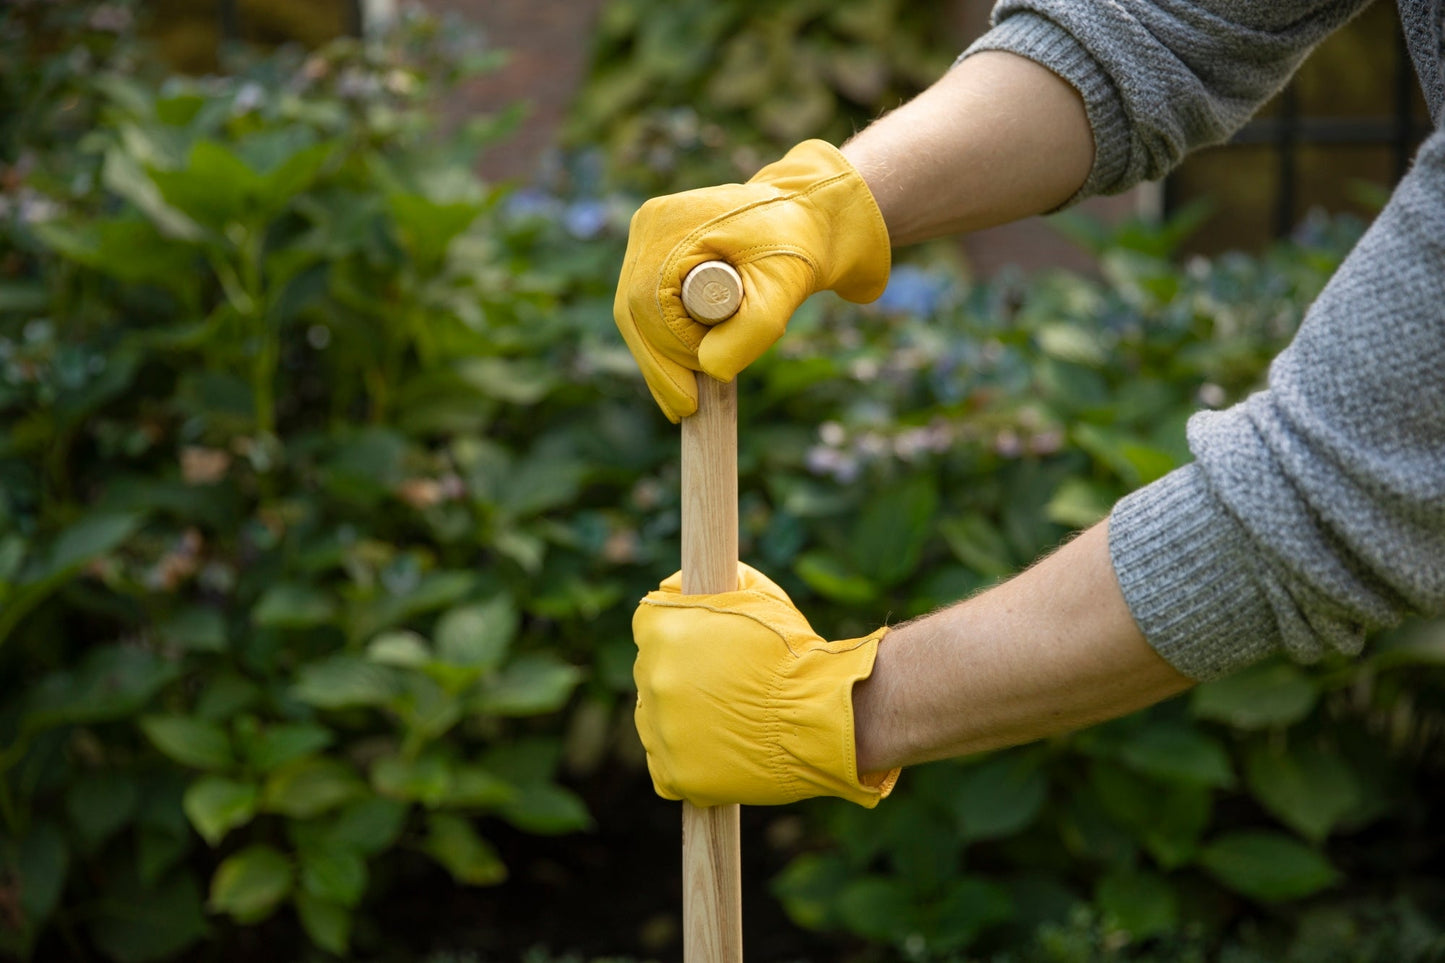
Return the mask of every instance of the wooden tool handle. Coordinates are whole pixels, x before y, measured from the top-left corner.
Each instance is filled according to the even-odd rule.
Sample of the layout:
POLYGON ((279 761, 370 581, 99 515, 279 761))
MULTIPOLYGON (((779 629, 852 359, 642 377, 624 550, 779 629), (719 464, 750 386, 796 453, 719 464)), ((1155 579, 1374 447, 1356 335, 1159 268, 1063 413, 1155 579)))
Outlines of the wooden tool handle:
MULTIPOLYGON (((736 383, 722 383, 698 373, 699 408, 693 416, 682 419, 682 591, 686 594, 708 594, 736 590, 738 553, 736 383)), ((735 805, 701 808, 683 803, 683 897, 684 963, 742 963, 742 948, 739 808, 735 805)), ((734 313, 742 301, 742 281, 730 265, 715 261, 696 266, 683 281, 682 295, 685 306, 695 320, 715 324, 734 313)))

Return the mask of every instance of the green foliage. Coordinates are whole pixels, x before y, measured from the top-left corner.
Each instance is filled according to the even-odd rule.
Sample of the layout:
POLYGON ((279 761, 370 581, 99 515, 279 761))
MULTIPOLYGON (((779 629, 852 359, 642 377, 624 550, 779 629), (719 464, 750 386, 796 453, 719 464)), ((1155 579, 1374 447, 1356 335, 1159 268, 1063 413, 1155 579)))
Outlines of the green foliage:
MULTIPOLYGON (((460 886, 508 885, 498 825, 538 835, 586 830, 593 816, 559 774, 585 750, 645 780, 633 747, 574 723, 623 733, 631 704, 631 601, 672 571, 679 556, 677 435, 653 406, 608 317, 629 201, 500 189, 471 173, 488 122, 439 145, 423 104, 471 55, 430 21, 411 21, 385 42, 261 60, 232 79, 148 81, 124 41, 79 18, 86 68, 38 52, 4 21, 5 135, 0 230, 0 678, 0 814, 0 953, 25 959, 71 944, 102 960, 160 960, 258 925, 281 956, 388 954, 367 914, 424 866, 460 886)), ((1445 634, 1420 624, 1381 639, 1355 666, 1264 665, 1137 716, 1023 749, 914 769, 883 808, 811 805, 817 829, 775 883, 797 924, 866 939, 876 960, 1423 960, 1440 947, 1441 901, 1420 829, 1436 809, 1445 634)), ((1184 462, 1183 420, 1252 390, 1349 242, 1349 224, 1322 224, 1267 255, 1175 263, 1192 212, 1165 226, 1072 227, 1101 257, 1102 277, 966 278, 903 264, 875 308, 814 298, 794 317, 788 338, 743 377, 741 554, 777 577, 826 635, 846 638, 953 601, 1019 569, 1130 490, 1184 462)), ((791 37, 865 29, 846 18, 890 4, 782 8, 791 37)), ((708 12, 682 4, 672 30, 708 12)))
POLYGON ((613 177, 631 188, 657 193, 746 177, 800 140, 818 136, 839 143, 882 111, 893 108, 937 79, 960 51, 950 41, 951 5, 942 2, 906 3, 899 0, 751 0, 722 4, 699 0, 614 0, 602 6, 587 79, 568 117, 568 136, 575 145, 601 146, 608 158, 613 177))
POLYGON ((605 332, 606 251, 586 251, 548 219, 500 212, 504 193, 472 175, 471 159, 484 144, 467 131, 440 146, 425 107, 456 73, 461 52, 438 22, 410 18, 385 41, 273 56, 226 80, 147 80, 121 38, 93 46, 89 72, 29 54, 29 29, 61 44, 89 42, 96 19, 35 7, 7 28, 7 189, 0 245, 0 418, 0 673, 19 681, 0 697, 0 889, 17 909, 0 923, 0 954, 35 954, 52 925, 113 960, 162 960, 232 925, 252 926, 285 911, 319 948, 347 955, 356 914, 407 851, 425 855, 463 886, 496 886, 507 870, 486 836, 488 820, 555 834, 591 825, 581 799, 557 783, 556 715, 585 676, 578 666, 600 634, 626 644, 624 615, 594 621, 609 590, 592 540, 606 538, 632 477, 576 452, 598 387, 555 376, 619 349, 590 350, 605 332), (57 100, 70 100, 90 126, 79 142, 51 120, 57 100), (611 474, 590 510, 578 502, 584 481, 611 474))
MULTIPOLYGON (((1310 927, 1312 901, 1410 890, 1409 913, 1436 914, 1441 904, 1423 863, 1412 859, 1378 876, 1361 840, 1383 836, 1405 852, 1408 821, 1423 811, 1413 788, 1438 761, 1439 678, 1419 667, 1436 665, 1439 626, 1423 625, 1377 640, 1366 659, 1311 669, 1273 660, 1135 716, 1032 746, 913 769, 876 814, 829 802, 813 806, 826 847, 796 857, 775 882, 775 892, 799 926, 856 933, 906 959, 949 959, 1037 942, 1025 959, 1177 959, 1253 953, 1261 920, 1270 928, 1269 960, 1310 927), (1072 908, 1089 907, 1091 936, 1067 952, 1047 950, 1049 927, 1068 927, 1072 908)), ((1155 231, 1137 224, 1073 231, 1101 257, 1101 280, 1059 274, 980 285, 933 285, 929 272, 900 266, 878 313, 847 321, 828 307, 809 305, 790 329, 787 364, 830 364, 832 374, 793 392, 784 363, 759 369, 761 405, 783 424, 817 424, 806 450, 778 445, 768 451, 775 514, 808 531, 769 562, 784 567, 795 545, 803 547, 793 571, 816 594, 840 604, 837 635, 864 629, 852 614, 894 605, 894 618, 915 615, 1017 570, 1079 525, 1093 523, 1119 496, 1187 461, 1181 426, 1200 407, 1222 407, 1256 387, 1350 239, 1346 226, 1308 223, 1297 241, 1255 258, 1236 255, 1174 267, 1171 254, 1196 211, 1155 231), (871 534, 911 564, 886 572, 849 550, 871 534), (829 490, 780 477, 798 463, 841 484, 829 490)), ((1361 928, 1350 946, 1373 945, 1374 933, 1361 928)), ((1348 959, 1391 959, 1363 949, 1348 959)), ((1419 946, 1440 945, 1438 927, 1419 946)))

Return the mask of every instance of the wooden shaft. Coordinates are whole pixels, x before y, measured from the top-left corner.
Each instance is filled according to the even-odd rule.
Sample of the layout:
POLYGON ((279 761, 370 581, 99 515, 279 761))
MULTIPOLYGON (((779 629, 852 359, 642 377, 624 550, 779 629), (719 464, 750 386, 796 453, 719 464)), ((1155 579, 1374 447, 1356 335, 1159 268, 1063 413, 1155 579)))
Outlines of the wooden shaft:
MULTIPOLYGON (((697 375, 699 406, 696 414, 682 420, 682 589, 685 594, 708 594, 731 591, 737 588, 738 534, 737 490, 737 400, 735 383, 724 384, 701 374, 697 375)), ((684 963, 742 963, 741 883, 738 805, 697 808, 683 803, 683 899, 684 963)), ((709 312, 696 309, 688 289, 701 287, 684 282, 684 302, 694 317, 709 312)), ((689 280, 706 268, 714 279, 728 280, 717 272, 715 261, 690 271, 689 280)), ((712 304, 718 303, 719 294, 715 287, 707 297, 712 304)), ((740 282, 733 306, 741 300, 740 282)), ((735 280, 737 276, 728 265, 722 265, 735 280)), ((702 317, 707 324, 722 319, 702 317)))

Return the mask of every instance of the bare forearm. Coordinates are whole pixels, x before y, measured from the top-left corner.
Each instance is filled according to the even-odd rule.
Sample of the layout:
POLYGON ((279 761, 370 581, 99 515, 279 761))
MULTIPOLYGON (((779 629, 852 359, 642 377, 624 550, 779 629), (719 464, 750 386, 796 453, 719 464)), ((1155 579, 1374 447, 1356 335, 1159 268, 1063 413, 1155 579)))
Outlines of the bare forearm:
POLYGON ((1109 560, 1106 521, 1094 527, 1021 575, 970 600, 897 628, 881 644, 872 677, 854 687, 855 729, 859 770, 867 772, 1022 743, 1120 716, 1183 691, 1194 683, 1162 661, 1140 634, 1122 597, 1109 560))
POLYGON ((1052 210, 1070 198, 1087 179, 1095 149, 1082 99, 1068 83, 1034 62, 1009 53, 989 51, 969 57, 915 99, 872 124, 842 147, 843 153, 864 176, 882 211, 895 247, 948 234, 984 228, 1052 210))

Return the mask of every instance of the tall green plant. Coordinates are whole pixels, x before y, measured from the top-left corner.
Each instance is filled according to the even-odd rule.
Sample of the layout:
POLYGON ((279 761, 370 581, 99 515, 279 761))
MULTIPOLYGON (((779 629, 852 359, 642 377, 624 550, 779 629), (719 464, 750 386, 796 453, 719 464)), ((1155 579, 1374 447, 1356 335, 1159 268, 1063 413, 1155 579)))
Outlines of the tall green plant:
POLYGON ((216 919, 254 926, 287 906, 315 945, 342 955, 377 867, 408 849, 431 857, 461 885, 497 885, 508 871, 478 826, 481 815, 544 834, 588 826, 583 803, 553 781, 560 745, 554 731, 524 721, 562 708, 582 677, 547 641, 554 632, 530 611, 529 577, 546 564, 550 542, 575 547, 549 511, 575 495, 586 468, 569 453, 568 434, 529 423, 528 408, 564 386, 555 376, 587 342, 563 343, 545 317, 579 274, 530 275, 522 264, 561 229, 499 216, 502 191, 471 174, 477 136, 437 144, 427 106, 461 67, 451 34, 433 20, 410 19, 383 42, 344 42, 315 55, 284 53, 228 79, 154 81, 122 69, 70 77, 23 102, 37 120, 59 90, 96 122, 81 142, 40 137, 23 121, 7 154, 28 159, 6 207, 7 278, 0 287, 0 410, 9 424, 0 452, 0 662, 15 685, 0 700, 0 856, 15 909, 0 930, 5 952, 25 956, 55 940, 121 960, 163 959, 216 931, 216 919), (56 181, 57 169, 93 174, 56 181))

